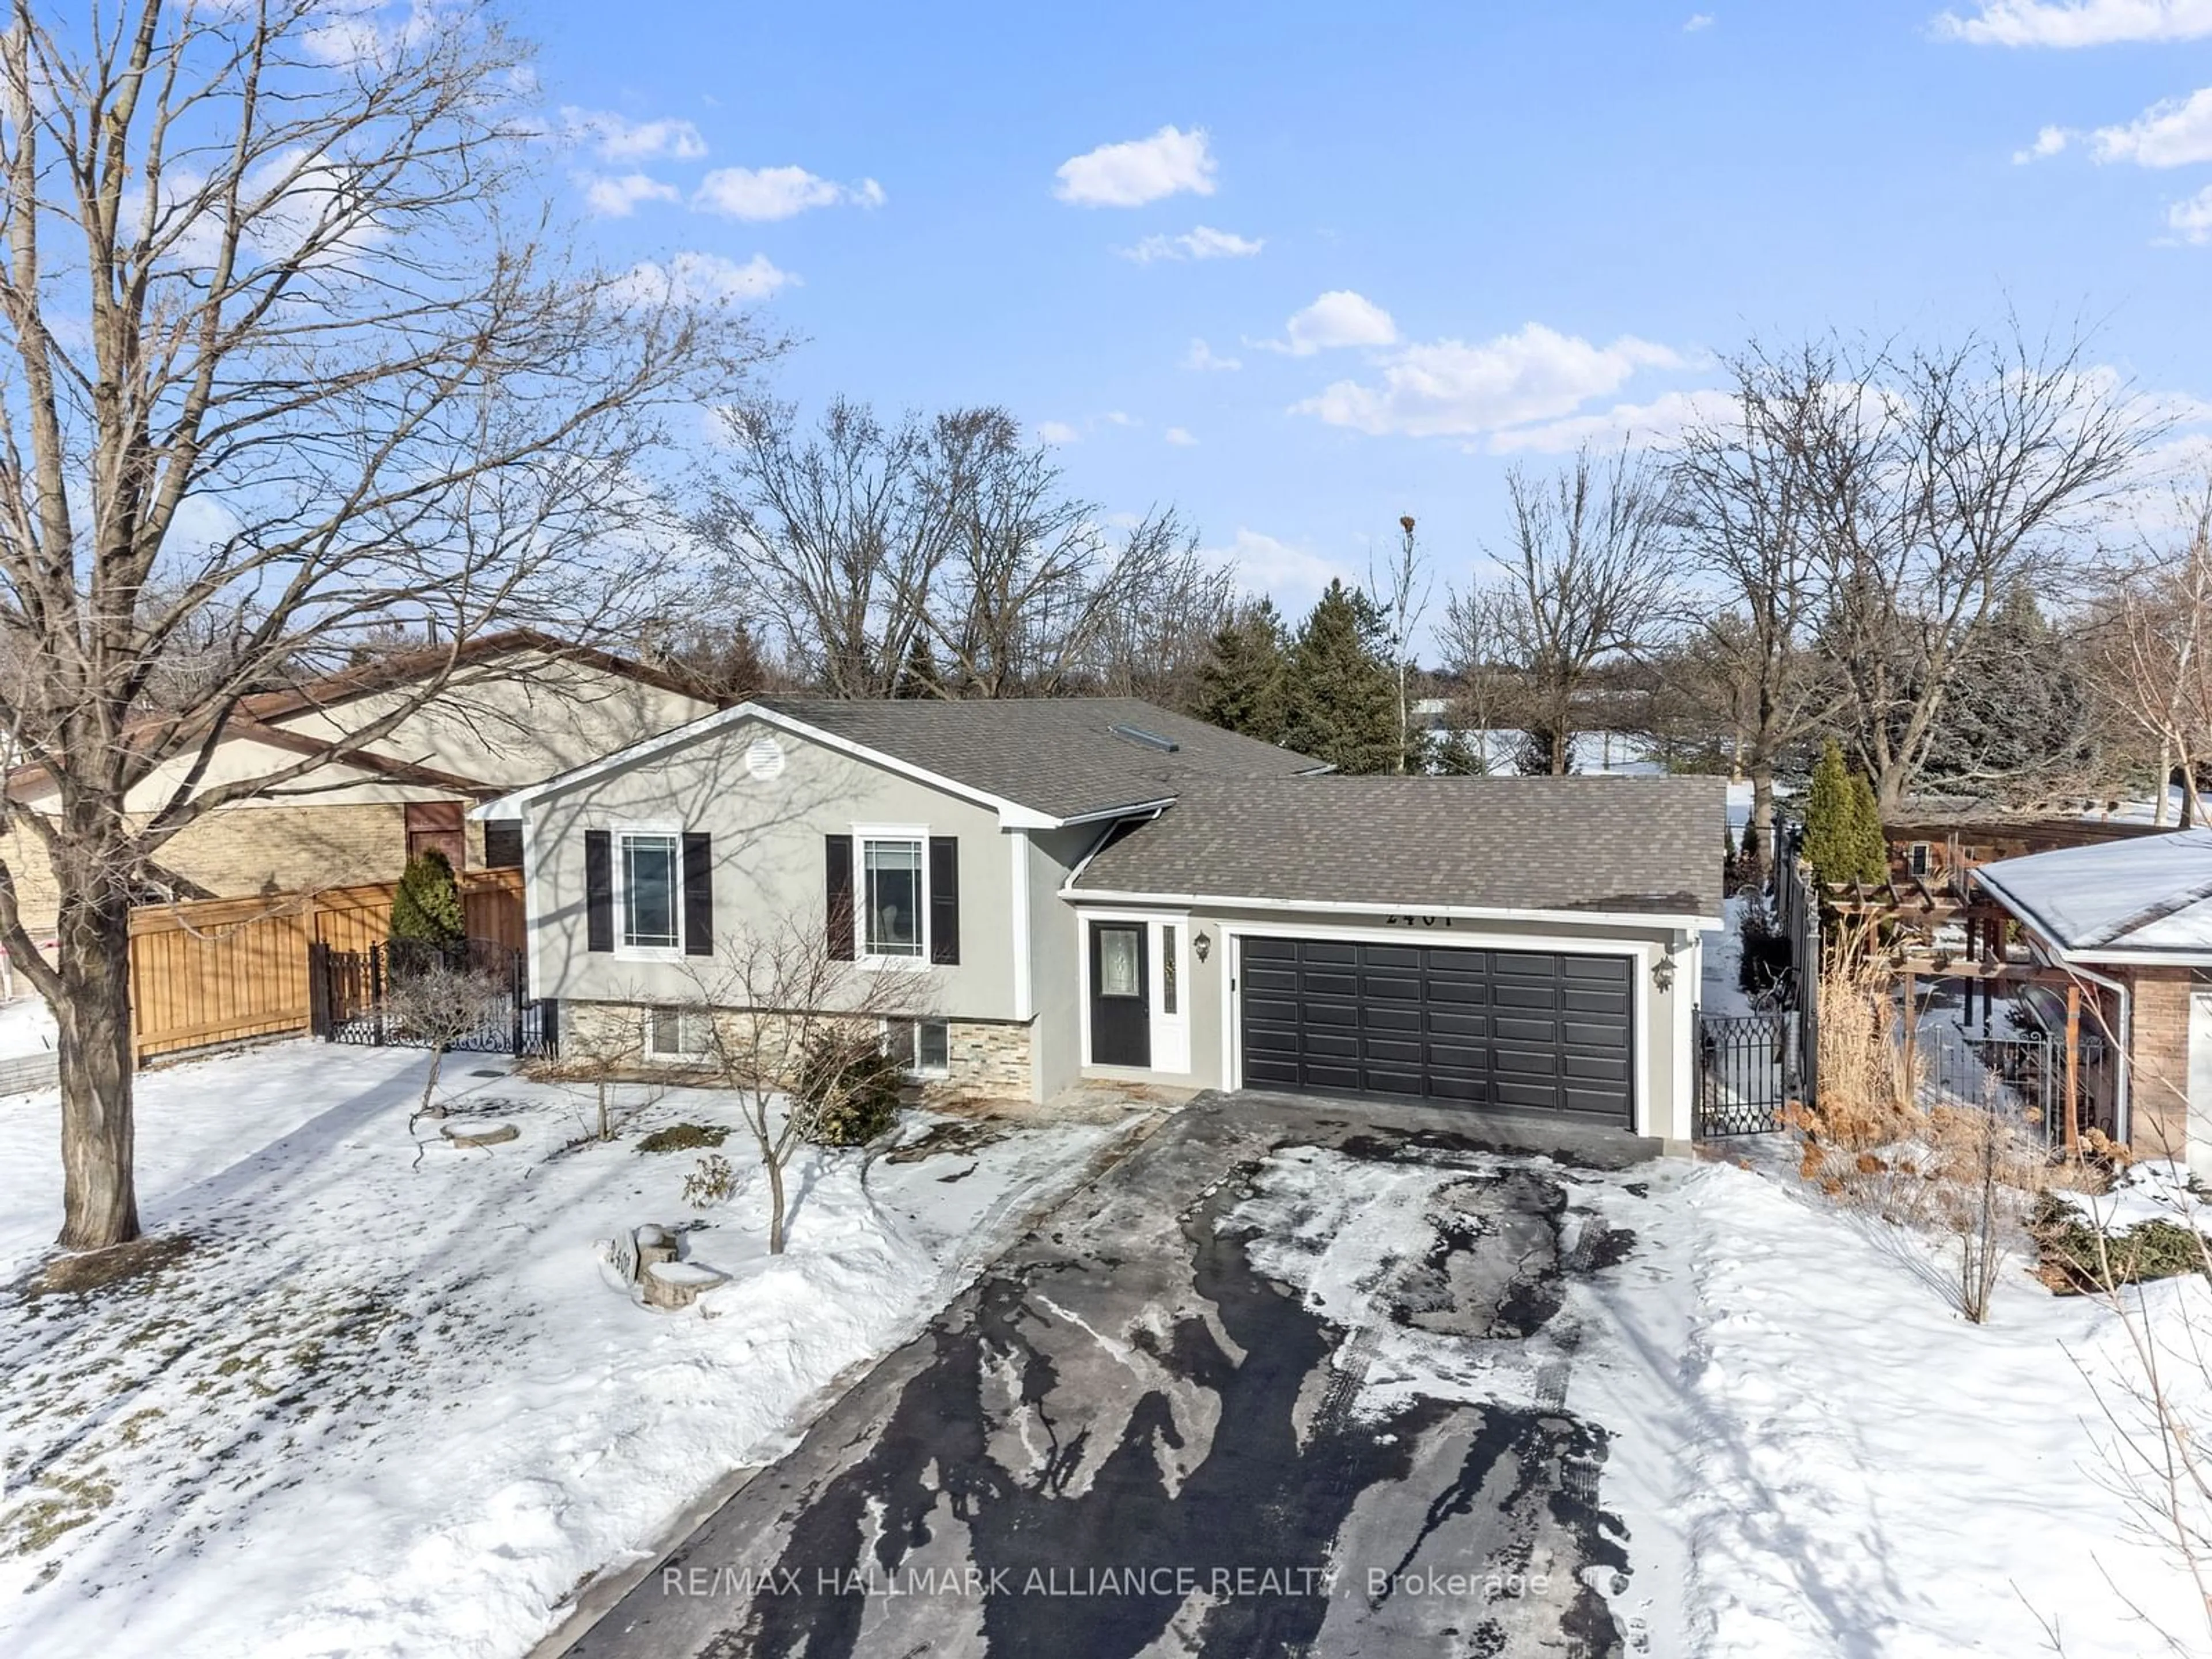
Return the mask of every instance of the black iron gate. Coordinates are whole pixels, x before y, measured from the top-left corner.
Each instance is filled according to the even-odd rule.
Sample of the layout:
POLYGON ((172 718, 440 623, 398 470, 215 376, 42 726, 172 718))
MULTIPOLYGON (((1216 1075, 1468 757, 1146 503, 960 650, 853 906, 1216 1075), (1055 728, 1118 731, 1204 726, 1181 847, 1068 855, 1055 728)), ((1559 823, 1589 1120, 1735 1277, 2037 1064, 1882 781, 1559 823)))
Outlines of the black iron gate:
POLYGON ((1802 1098, 1800 1074, 1802 1047, 1797 1014, 1788 1011, 1741 1015, 1697 1015, 1699 1051, 1697 1066, 1695 1133, 1700 1139, 1778 1133, 1785 1127, 1784 1111, 1792 1101, 1802 1098))
POLYGON ((451 1051, 549 1056, 557 1053, 557 1002, 529 995, 524 952, 491 940, 472 939, 448 948, 395 941, 358 951, 339 951, 319 941, 309 945, 310 1022, 313 1033, 328 1042, 365 1046, 428 1047, 429 1040, 409 1017, 408 983, 432 967, 464 971, 477 982, 469 994, 476 1018, 471 1029, 448 1045, 451 1051))

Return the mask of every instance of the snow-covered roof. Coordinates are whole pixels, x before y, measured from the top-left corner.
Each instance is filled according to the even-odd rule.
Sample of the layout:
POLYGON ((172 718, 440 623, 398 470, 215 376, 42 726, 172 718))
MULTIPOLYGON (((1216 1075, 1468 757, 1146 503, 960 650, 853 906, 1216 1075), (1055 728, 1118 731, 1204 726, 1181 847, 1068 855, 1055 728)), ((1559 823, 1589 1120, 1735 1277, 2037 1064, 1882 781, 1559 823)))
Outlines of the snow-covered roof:
POLYGON ((1973 872, 1978 882, 2069 957, 2095 960, 2154 959, 2212 963, 2212 830, 2199 829, 2051 851, 1983 865, 1973 872))

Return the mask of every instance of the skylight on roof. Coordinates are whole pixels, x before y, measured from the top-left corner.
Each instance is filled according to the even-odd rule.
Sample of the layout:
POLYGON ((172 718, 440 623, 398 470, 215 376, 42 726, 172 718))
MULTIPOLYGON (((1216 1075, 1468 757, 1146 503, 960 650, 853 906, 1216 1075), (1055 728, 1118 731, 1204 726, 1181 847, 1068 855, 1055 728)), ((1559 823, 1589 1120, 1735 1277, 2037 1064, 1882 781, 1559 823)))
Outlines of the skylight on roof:
POLYGON ((1174 739, 1133 725, 1115 724, 1109 728, 1114 735, 1144 747, 1164 753, 1174 753, 1179 751, 1180 744, 1174 739))

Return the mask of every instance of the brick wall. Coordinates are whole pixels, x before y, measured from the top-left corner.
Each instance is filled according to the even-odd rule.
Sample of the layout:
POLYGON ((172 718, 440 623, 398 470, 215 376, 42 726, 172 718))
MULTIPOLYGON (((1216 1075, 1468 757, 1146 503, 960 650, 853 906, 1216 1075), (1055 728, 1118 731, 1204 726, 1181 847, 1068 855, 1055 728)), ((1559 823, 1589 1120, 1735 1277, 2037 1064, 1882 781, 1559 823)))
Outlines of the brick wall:
POLYGON ((2130 1082, 2133 1122, 2130 1139, 2137 1154, 2182 1158, 2186 1157, 2190 1006, 2195 977, 2189 969, 2144 967, 2134 969, 2130 1082))

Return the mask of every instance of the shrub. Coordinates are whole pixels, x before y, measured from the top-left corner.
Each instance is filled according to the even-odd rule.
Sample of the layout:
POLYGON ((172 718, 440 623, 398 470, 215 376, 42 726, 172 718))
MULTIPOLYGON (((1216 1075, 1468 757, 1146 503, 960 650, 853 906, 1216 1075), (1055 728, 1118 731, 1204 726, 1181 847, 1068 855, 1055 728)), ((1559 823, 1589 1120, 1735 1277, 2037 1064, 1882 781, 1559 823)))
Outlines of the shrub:
POLYGON ((887 1132, 896 1118, 902 1081, 899 1063, 873 1039, 844 1032, 823 1032, 809 1041, 801 1060, 794 1092, 799 1110, 803 1114, 802 1135, 809 1143, 823 1146, 862 1146, 887 1132))
POLYGON ((681 1122, 647 1134, 639 1141, 636 1149, 639 1152, 665 1152, 720 1147, 731 1132, 726 1127, 681 1122))
POLYGON ((1762 897, 1744 905, 1740 931, 1741 947, 1738 967, 1739 987, 1747 995, 1755 999, 1778 992, 1791 965, 1791 945, 1788 935, 1775 925, 1762 897))
POLYGON ((467 935, 463 905, 452 866, 443 853, 433 848, 408 860, 395 892, 390 922, 390 937, 393 941, 447 949, 462 943, 467 935))
POLYGON ((702 1210, 727 1200, 736 1192, 735 1171, 727 1159, 715 1152, 702 1158, 683 1183, 682 1195, 685 1204, 702 1210))
POLYGON ((2207 1245, 2192 1228, 2166 1218, 2150 1218, 2104 1240, 2101 1252, 2096 1231, 2075 1207, 2050 1192, 2039 1199, 2031 1226, 2047 1271, 2066 1287, 2087 1293, 2121 1285, 2171 1277, 2208 1269, 2207 1245))

